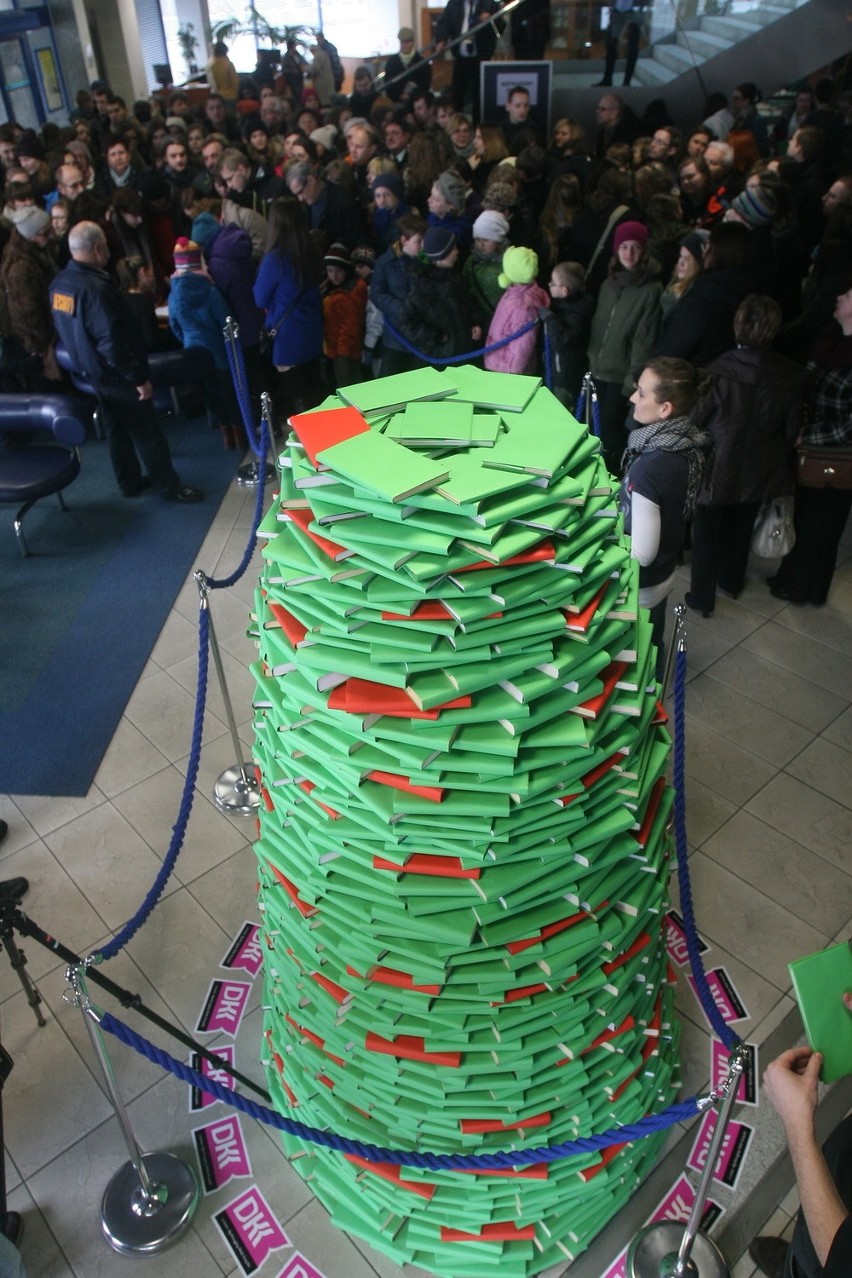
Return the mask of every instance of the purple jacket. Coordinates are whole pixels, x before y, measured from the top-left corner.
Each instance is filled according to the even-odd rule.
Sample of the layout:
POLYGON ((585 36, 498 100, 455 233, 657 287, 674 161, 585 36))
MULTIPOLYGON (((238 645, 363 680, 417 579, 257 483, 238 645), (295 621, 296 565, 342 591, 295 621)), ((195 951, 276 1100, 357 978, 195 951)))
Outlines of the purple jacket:
MULTIPOLYGON (((497 305, 488 333, 486 345, 490 345, 517 332, 531 321, 538 320, 538 308, 549 305, 549 294, 537 284, 533 282, 525 285, 513 284, 508 287, 497 305)), ((534 327, 522 336, 484 357, 485 368, 492 371, 526 374, 535 373, 538 328, 534 327)))
POLYGON ((264 312, 254 303, 253 290, 256 268, 252 258, 252 243, 247 232, 232 224, 224 224, 211 242, 205 255, 209 273, 225 299, 229 312, 239 324, 240 345, 245 348, 257 345, 265 319, 264 312))

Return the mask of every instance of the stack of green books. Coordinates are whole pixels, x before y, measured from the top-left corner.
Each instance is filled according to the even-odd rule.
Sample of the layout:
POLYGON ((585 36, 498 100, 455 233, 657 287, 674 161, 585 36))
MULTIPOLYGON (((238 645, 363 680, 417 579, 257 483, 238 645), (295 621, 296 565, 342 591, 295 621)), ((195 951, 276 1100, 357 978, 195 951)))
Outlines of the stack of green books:
MULTIPOLYGON (((270 1087, 281 1112, 307 1123, 387 1148, 472 1153, 550 1146, 634 1120, 671 1102, 679 1084, 672 979, 665 948, 671 793, 664 779, 671 744, 659 704, 648 618, 637 606, 637 571, 597 443, 536 379, 462 370, 417 372, 346 389, 313 412, 296 416, 279 464, 281 487, 261 526, 264 566, 255 602, 255 754, 263 799, 257 853, 265 946, 265 1049, 270 1087)), ((496 1172, 423 1172, 391 1163, 371 1164, 285 1136, 286 1151, 338 1224, 403 1262, 451 1276, 528 1275, 578 1255, 632 1193, 660 1150, 661 1135, 603 1152, 496 1172)))

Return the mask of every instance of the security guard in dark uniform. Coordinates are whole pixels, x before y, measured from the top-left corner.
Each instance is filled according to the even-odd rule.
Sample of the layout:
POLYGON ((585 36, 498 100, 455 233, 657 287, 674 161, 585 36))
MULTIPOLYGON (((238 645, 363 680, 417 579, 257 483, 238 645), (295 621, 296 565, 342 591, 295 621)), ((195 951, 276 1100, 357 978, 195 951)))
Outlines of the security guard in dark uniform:
POLYGON ((58 336, 71 355, 76 368, 92 382, 106 432, 112 464, 122 494, 133 498, 150 486, 165 500, 183 503, 201 502, 204 492, 182 484, 173 466, 169 446, 159 425, 153 405, 147 355, 135 318, 119 289, 104 269, 110 256, 105 235, 97 223, 84 221, 73 227, 68 236, 72 262, 53 279, 50 289, 51 313, 58 336))

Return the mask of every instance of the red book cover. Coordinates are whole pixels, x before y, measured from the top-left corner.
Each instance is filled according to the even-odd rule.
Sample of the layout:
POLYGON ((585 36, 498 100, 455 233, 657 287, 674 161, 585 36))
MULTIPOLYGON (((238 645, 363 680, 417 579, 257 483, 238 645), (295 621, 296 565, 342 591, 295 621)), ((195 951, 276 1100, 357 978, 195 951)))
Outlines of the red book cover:
POLYGON ((535 1229, 533 1225, 519 1227, 513 1222, 495 1222, 484 1225, 480 1234, 471 1233, 447 1227, 441 1226, 440 1236, 442 1242, 504 1242, 534 1240, 535 1236, 535 1229))
POLYGON ((595 768, 580 778, 585 789, 588 790, 610 770, 618 763, 623 762, 624 756, 621 751, 618 751, 603 761, 595 768))
POLYGON ((492 1002, 490 1006, 498 1006, 502 1004, 507 1004, 533 996, 538 993, 553 989, 551 986, 545 983, 531 985, 522 987, 518 987, 507 992, 503 1000, 496 1002, 492 1002))
POLYGON ((376 714, 395 717, 436 720, 441 709, 468 708, 473 702, 469 695, 458 697, 438 707, 423 711, 419 709, 404 689, 399 689, 367 680, 352 677, 332 690, 327 703, 329 708, 344 711, 351 714, 376 714))
POLYGON ((486 560, 482 560, 453 570, 453 574, 470 571, 492 569, 498 566, 502 567, 524 565, 555 560, 556 550, 552 541, 545 540, 532 547, 503 561, 498 565, 486 560))
POLYGON ((600 673, 599 677, 603 682, 604 686, 602 692, 578 706, 573 708, 573 713, 580 713, 592 718, 596 718, 598 714, 602 711, 627 667, 627 662, 613 662, 600 673))
POLYGON ((519 1169, 506 1168, 498 1169, 460 1169, 458 1174, 467 1175, 504 1177, 513 1178, 548 1180, 549 1164, 542 1163, 519 1169))
POLYGON ((437 1185, 424 1182, 407 1180, 402 1178, 400 1165, 383 1162, 375 1162, 363 1159, 355 1155, 345 1154, 345 1158, 352 1163, 396 1185, 400 1188, 413 1193, 430 1201, 437 1189, 437 1185))
POLYGON ((582 1056, 607 1042, 611 1041, 625 1032, 635 1027, 635 1022, 632 1015, 628 1015, 621 1024, 614 1029, 607 1029, 593 1040, 581 1053, 582 1056))
POLYGON ((375 982, 426 994, 433 996, 440 996, 443 987, 439 985, 425 985, 415 984, 411 975, 388 967, 380 966, 371 969, 367 979, 375 982))
POLYGON ((612 1162, 619 1152, 626 1147, 626 1143, 609 1146, 599 1152, 599 1162, 592 1167, 580 1172, 579 1174, 581 1179, 586 1182, 590 1181, 604 1169, 608 1164, 612 1162))
POLYGON ((353 552, 310 529, 309 525, 314 517, 312 511, 304 509, 294 509, 287 512, 289 517, 330 559, 336 562, 350 556, 353 552))
POLYGON ((431 786, 419 786, 410 782, 407 777, 378 770, 367 773, 366 779, 438 803, 442 801, 446 792, 444 788, 431 786))
POLYGON ((588 917, 583 910, 565 919, 555 922, 544 927, 533 937, 518 941, 507 943, 506 948, 512 955, 517 954, 566 929, 588 917))
MULTIPOLYGON (((307 780, 303 780, 296 783, 307 795, 311 795, 316 788, 316 783, 307 780)), ((315 800, 320 807, 334 820, 340 819, 340 813, 319 800, 315 800)))
POLYGON ((317 913, 317 909, 301 899, 295 885, 268 860, 267 864, 277 880, 302 916, 306 918, 311 917, 317 913))
POLYGON ((425 1040, 419 1036, 401 1035, 390 1041, 372 1032, 368 1032, 365 1041, 366 1049, 377 1053, 390 1055, 400 1059, 406 1059, 456 1068, 460 1066, 462 1056, 461 1052, 430 1052, 425 1050, 425 1040))
POLYGON ((453 620, 452 615, 441 601, 424 601, 418 604, 410 616, 389 611, 382 611, 381 616, 382 620, 406 622, 413 622, 421 620, 453 620))
POLYGON ((271 613, 284 632, 291 645, 295 647, 307 636, 307 627, 300 622, 296 617, 280 604, 273 603, 268 606, 271 613))
POLYGON ((552 1115, 549 1111, 544 1113, 510 1123, 504 1123, 498 1120, 461 1120, 460 1129, 463 1134, 478 1134, 530 1130, 547 1126, 551 1121, 552 1115))
POLYGON ((610 962, 602 965, 602 971, 607 975, 609 975, 630 960, 650 943, 651 939, 648 933, 642 932, 625 952, 610 962))
POLYGON ((318 972, 315 971, 311 973, 311 978, 334 999, 337 1003, 341 1005, 351 998, 351 994, 343 987, 318 972))
POLYGON ((352 406, 324 410, 319 412, 294 414, 289 420, 289 424, 304 447, 306 455, 312 466, 317 467, 317 454, 325 449, 370 429, 369 425, 359 411, 352 406))
POLYGON ((632 831, 634 837, 642 849, 646 847, 666 786, 666 781, 664 777, 659 777, 652 789, 642 822, 638 831, 632 831))
POLYGON ((465 868, 460 858, 433 854, 417 853, 408 857, 403 865, 398 864, 378 856, 373 857, 373 868, 392 871, 398 873, 409 873, 448 878, 479 879, 481 871, 479 867, 465 868))
POLYGON ((568 609, 562 610, 566 620, 566 625, 569 630, 581 633, 585 633, 588 629, 607 590, 609 581, 600 588, 587 605, 577 612, 572 612, 568 609))

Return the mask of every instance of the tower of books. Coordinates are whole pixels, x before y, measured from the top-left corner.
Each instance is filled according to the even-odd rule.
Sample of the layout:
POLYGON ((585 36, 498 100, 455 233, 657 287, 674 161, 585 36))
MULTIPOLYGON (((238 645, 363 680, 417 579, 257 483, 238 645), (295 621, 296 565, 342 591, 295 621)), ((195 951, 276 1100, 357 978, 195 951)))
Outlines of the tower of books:
MULTIPOLYGON (((550 1146, 639 1118, 670 1103, 677 1086, 677 1037, 663 932, 670 850, 666 829, 671 795, 664 779, 670 744, 658 701, 649 623, 637 608, 637 572, 596 442, 535 378, 460 369, 428 369, 346 388, 318 409, 296 417, 280 460, 281 490, 261 525, 265 563, 257 596, 256 759, 263 800, 257 849, 265 959, 265 1036, 270 1090, 283 1115, 391 1150, 478 1153, 550 1146)), ((631 1194, 659 1151, 660 1136, 590 1154, 493 1172, 429 1171, 363 1160, 285 1136, 285 1150, 337 1223, 395 1258, 453 1278, 528 1275, 578 1255, 631 1194)))

